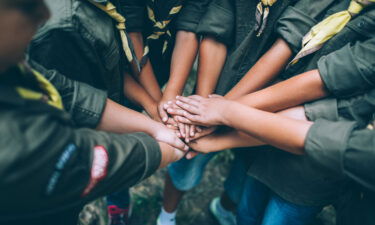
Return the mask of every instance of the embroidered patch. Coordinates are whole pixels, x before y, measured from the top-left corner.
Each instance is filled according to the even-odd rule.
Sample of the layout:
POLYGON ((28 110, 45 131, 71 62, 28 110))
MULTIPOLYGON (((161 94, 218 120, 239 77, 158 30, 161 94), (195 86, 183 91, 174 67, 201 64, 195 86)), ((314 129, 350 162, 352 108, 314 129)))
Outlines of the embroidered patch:
POLYGON ((81 196, 85 196, 89 194, 92 190, 100 181, 104 179, 107 174, 107 169, 109 161, 107 150, 102 146, 95 146, 93 150, 93 160, 91 170, 91 175, 90 180, 87 186, 81 196))
POLYGON ((64 150, 63 152, 57 161, 54 171, 51 176, 47 185, 46 191, 46 195, 51 195, 55 189, 58 181, 60 178, 62 172, 66 165, 68 161, 76 150, 77 150, 77 146, 74 144, 69 144, 64 150))

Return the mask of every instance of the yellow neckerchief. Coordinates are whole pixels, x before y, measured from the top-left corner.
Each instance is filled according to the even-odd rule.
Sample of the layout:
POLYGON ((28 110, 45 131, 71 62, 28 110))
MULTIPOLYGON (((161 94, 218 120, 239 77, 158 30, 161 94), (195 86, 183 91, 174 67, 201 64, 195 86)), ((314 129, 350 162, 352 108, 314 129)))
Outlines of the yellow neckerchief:
MULTIPOLYGON (((136 76, 137 74, 138 76, 141 71, 143 65, 140 64, 138 59, 136 55, 131 41, 129 37, 126 32, 126 23, 125 25, 126 20, 117 10, 115 6, 112 3, 108 1, 104 5, 90 0, 87 1, 91 3, 104 12, 114 20, 117 22, 117 29, 119 30, 122 43, 123 50, 127 59, 132 65, 136 70, 136 76)), ((146 55, 148 54, 148 50, 145 49, 144 53, 142 58, 147 56, 146 55)))
MULTIPOLYGON (((103 11, 118 23, 116 26, 120 33, 124 52, 128 60, 136 70, 136 74, 134 75, 139 75, 143 67, 146 63, 148 59, 149 48, 147 42, 145 45, 142 57, 140 61, 136 56, 132 42, 128 36, 126 32, 126 27, 125 23, 127 19, 119 13, 114 5, 109 1, 104 5, 93 1, 94 0, 87 0, 91 3, 103 11)), ((166 35, 167 37, 164 43, 163 50, 162 54, 164 54, 168 46, 169 41, 172 35, 171 34, 167 27, 171 20, 174 15, 178 14, 182 6, 180 5, 171 9, 169 13, 168 20, 162 21, 160 22, 156 20, 154 12, 151 7, 147 7, 148 15, 149 19, 153 22, 153 33, 147 37, 147 40, 158 40, 161 36, 166 35)), ((150 1, 154 4, 154 0, 150 1)))
POLYGON ((266 26, 269 13, 269 7, 273 5, 277 0, 262 0, 258 3, 255 16, 256 18, 255 30, 257 31, 257 36, 259 37, 262 33, 264 30, 266 26))
MULTIPOLYGON (((168 47, 168 45, 172 37, 171 33, 167 28, 173 17, 179 13, 182 8, 181 2, 180 1, 177 5, 173 6, 169 12, 168 17, 166 20, 161 21, 157 21, 153 10, 151 6, 147 6, 148 17, 151 21, 153 24, 153 33, 147 37, 147 40, 156 40, 160 38, 161 36, 166 35, 166 38, 163 45, 162 53, 164 54, 166 51, 168 47)), ((154 0, 152 0, 151 3, 154 3, 154 0)))
POLYGON ((18 93, 22 98, 36 100, 40 100, 45 101, 50 105, 57 108, 62 110, 64 109, 61 96, 54 86, 41 74, 35 70, 31 69, 28 69, 27 66, 23 65, 24 64, 19 64, 18 66, 21 72, 25 74, 27 73, 31 74, 35 78, 38 83, 40 88, 44 90, 47 94, 48 96, 40 92, 39 92, 22 87, 19 87, 19 86, 15 88, 18 93))
POLYGON ((342 30, 351 19, 357 15, 366 7, 374 3, 375 0, 352 0, 347 10, 342 11, 334 14, 328 17, 313 27, 311 29, 303 38, 302 43, 302 48, 295 57, 288 65, 292 65, 298 62, 302 58, 319 50, 324 44, 324 43, 330 39, 342 30))

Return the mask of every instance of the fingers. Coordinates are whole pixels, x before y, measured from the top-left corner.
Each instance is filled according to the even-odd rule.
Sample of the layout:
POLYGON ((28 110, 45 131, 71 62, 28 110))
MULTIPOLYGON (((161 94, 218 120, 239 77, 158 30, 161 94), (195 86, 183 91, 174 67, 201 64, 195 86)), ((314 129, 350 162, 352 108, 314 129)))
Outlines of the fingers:
POLYGON ((170 117, 168 117, 168 119, 166 123, 168 125, 169 125, 173 126, 177 128, 178 127, 177 124, 178 121, 177 121, 174 119, 170 117))
POLYGON ((185 97, 181 96, 177 96, 176 98, 178 102, 179 101, 192 106, 198 107, 200 104, 200 99, 204 99, 203 98, 199 96, 193 97, 195 96, 185 97), (198 97, 200 98, 197 98, 198 97))
POLYGON ((160 104, 159 104, 158 108, 158 112, 160 117, 164 124, 165 123, 168 121, 168 115, 164 107, 165 107, 163 103, 162 103, 160 104))
POLYGON ((198 155, 200 153, 193 151, 191 151, 186 154, 186 159, 190 160, 191 159, 192 159, 198 155))
POLYGON ((210 127, 202 129, 201 128, 201 132, 197 133, 194 137, 190 139, 190 142, 194 141, 205 136, 207 136, 213 133, 217 130, 217 126, 212 126, 214 127, 210 127))
POLYGON ((167 126, 167 128, 177 131, 178 131, 179 128, 176 126, 169 124, 165 125, 167 126))
POLYGON ((189 136, 190 134, 190 139, 195 136, 195 135, 197 131, 196 132, 196 127, 193 123, 191 126, 190 124, 190 129, 189 136))
POLYGON ((180 151, 184 151, 185 152, 189 150, 189 146, 185 144, 182 140, 178 138, 174 138, 174 142, 171 145, 176 148, 180 150, 180 151))
POLYGON ((186 124, 185 124, 184 128, 185 126, 185 142, 188 143, 189 142, 190 134, 189 136, 190 132, 190 125, 186 124))
POLYGON ((178 116, 174 117, 178 120, 178 122, 186 124, 193 124, 193 122, 186 118, 182 116, 178 116))
POLYGON ((189 113, 195 114, 199 114, 201 113, 199 109, 195 106, 188 103, 185 103, 179 100, 177 100, 176 103, 177 106, 181 107, 181 108, 189 113))
POLYGON ((186 111, 180 108, 168 108, 167 111, 170 115, 175 115, 182 116, 184 115, 186 111))
MULTIPOLYGON (((190 121, 190 124, 199 125, 205 125, 201 123, 201 117, 198 115, 194 115, 187 113, 185 113, 184 116, 187 120, 185 121, 190 121)), ((180 117, 179 118, 180 120, 180 117)))
POLYGON ((181 138, 185 138, 186 137, 185 124, 183 123, 178 123, 178 127, 181 135, 181 138))
POLYGON ((202 100, 203 99, 205 99, 201 96, 197 95, 191 95, 193 96, 189 96, 189 98, 194 100, 198 102, 202 100))

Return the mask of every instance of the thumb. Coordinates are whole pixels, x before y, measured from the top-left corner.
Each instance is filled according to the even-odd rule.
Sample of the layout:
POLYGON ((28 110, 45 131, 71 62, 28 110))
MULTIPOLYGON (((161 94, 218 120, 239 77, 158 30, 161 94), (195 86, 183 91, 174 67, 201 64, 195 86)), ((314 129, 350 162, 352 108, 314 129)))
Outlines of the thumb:
POLYGON ((164 108, 163 104, 161 104, 160 106, 159 104, 158 111, 159 115, 161 120, 162 120, 163 123, 166 123, 168 120, 168 115, 164 108))

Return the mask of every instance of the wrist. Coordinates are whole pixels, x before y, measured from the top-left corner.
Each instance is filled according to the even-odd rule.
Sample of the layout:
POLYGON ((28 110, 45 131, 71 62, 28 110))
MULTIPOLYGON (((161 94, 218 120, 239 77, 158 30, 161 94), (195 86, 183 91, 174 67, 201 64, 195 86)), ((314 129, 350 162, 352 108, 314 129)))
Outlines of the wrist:
POLYGON ((182 91, 179 89, 178 89, 167 87, 164 92, 162 99, 165 100, 171 100, 175 99, 176 96, 182 95, 182 91))
POLYGON ((232 110, 232 109, 236 109, 238 103, 236 103, 232 101, 227 101, 227 102, 224 106, 222 111, 221 109, 219 120, 220 124, 223 125, 230 126, 231 128, 231 121, 234 116, 233 115, 235 114, 236 110, 232 110))
POLYGON ((150 120, 149 125, 147 128, 147 131, 144 133, 146 133, 155 139, 157 139, 158 133, 158 131, 162 128, 160 123, 156 121, 151 119, 152 118, 147 118, 150 120))

